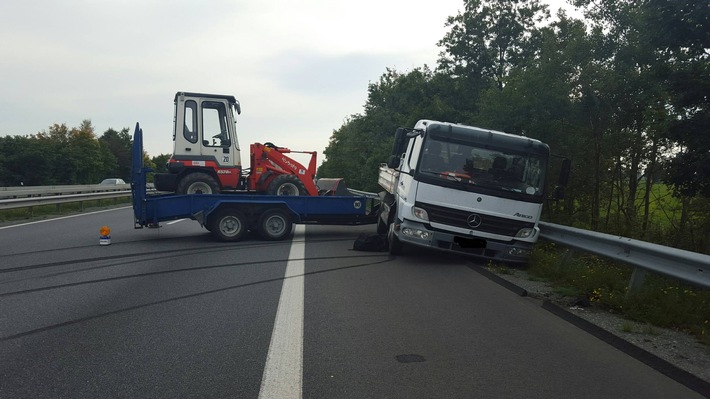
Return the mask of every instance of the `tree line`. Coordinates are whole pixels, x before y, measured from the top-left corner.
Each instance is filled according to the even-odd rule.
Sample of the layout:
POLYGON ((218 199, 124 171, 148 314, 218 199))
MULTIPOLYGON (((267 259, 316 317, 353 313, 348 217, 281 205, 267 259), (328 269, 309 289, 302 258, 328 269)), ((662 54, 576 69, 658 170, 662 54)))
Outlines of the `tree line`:
MULTIPOLYGON (((56 124, 37 134, 0 137, 0 186, 42 186, 57 185, 98 184, 102 179, 115 177, 130 181, 131 165, 132 137, 127 127, 119 131, 109 128, 101 136, 97 136, 90 120, 85 120, 77 127, 70 128, 65 124, 56 124)), ((156 170, 163 169, 169 155, 162 154, 153 158, 144 153, 144 164, 156 170)))
POLYGON ((446 21, 447 32, 438 44, 442 51, 434 69, 425 65, 406 72, 389 69, 369 87, 364 112, 352 115, 331 135, 319 177, 345 177, 350 187, 377 192, 377 166, 387 160, 396 127, 412 127, 419 118, 462 123, 536 138, 550 145, 552 152, 573 160, 573 175, 564 200, 547 204, 544 215, 547 220, 710 253, 710 156, 710 9, 706 2, 689 0, 569 0, 585 17, 578 20, 561 11, 552 19, 548 7, 537 0, 464 0, 463 9, 446 21))

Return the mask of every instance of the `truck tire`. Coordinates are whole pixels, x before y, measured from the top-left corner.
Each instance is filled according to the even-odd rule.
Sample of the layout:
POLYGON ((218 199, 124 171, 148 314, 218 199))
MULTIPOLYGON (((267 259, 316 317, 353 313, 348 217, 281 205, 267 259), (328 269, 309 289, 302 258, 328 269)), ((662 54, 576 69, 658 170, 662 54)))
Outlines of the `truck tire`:
POLYGON ((216 180, 208 174, 200 172, 194 172, 196 173, 191 173, 182 178, 178 183, 176 193, 181 194, 219 194, 220 188, 216 180))
POLYGON ((247 232, 247 227, 246 218, 242 212, 236 209, 225 208, 217 211, 208 217, 208 230, 217 238, 222 241, 234 242, 242 239, 247 232))
POLYGON ((393 224, 391 224, 390 229, 388 235, 388 247, 390 255, 401 255, 403 251, 404 245, 396 236, 393 231, 393 224))
POLYGON ((265 240, 274 241, 282 240, 289 236, 292 230, 292 223, 290 215, 282 209, 267 209, 260 215, 258 223, 258 233, 261 238, 265 240))
POLYGON ((296 175, 279 175, 269 185, 266 192, 270 195, 299 196, 309 195, 304 185, 296 175))
POLYGON ((377 211, 377 230, 376 230, 378 234, 386 234, 388 231, 388 224, 382 220, 382 212, 384 204, 382 203, 381 202, 377 211))

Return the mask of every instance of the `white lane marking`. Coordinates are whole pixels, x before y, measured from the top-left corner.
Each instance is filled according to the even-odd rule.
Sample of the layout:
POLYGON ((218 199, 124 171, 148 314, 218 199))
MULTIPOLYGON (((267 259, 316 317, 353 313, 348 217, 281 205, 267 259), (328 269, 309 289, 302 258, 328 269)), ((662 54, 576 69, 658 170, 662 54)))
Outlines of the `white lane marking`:
POLYGON ((125 206, 127 207, 114 208, 110 209, 86 213, 77 214, 68 216, 54 218, 41 220, 19 224, 0 227, 0 230, 5 229, 42 223, 71 218, 90 215, 107 212, 124 209, 131 208, 131 206, 125 206))
POLYGON ((305 237, 305 225, 296 225, 280 297, 259 395, 259 399, 300 399, 302 395, 303 330, 304 294, 305 240, 296 243, 295 239, 300 236, 305 237))
POLYGON ((187 219, 179 219, 177 220, 176 220, 166 223, 166 225, 171 225, 185 220, 187 219))

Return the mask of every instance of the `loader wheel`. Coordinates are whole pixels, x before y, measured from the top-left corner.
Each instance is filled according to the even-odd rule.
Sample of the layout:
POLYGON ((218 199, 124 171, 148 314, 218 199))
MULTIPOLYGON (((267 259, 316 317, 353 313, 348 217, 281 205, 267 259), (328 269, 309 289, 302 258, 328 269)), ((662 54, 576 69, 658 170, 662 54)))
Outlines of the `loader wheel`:
POLYGON ((271 195, 292 196, 300 196, 309 195, 303 183, 294 175, 279 175, 269 185, 266 192, 271 195))
POLYGON ((247 226, 246 219, 243 213, 239 210, 226 208, 215 212, 215 214, 208 217, 208 230, 217 238, 222 241, 230 241, 232 242, 241 240, 247 232, 247 226))
POLYGON ((189 174, 178 182, 176 193, 181 194, 219 194, 220 190, 219 185, 213 177, 205 173, 198 172, 189 174))
POLYGON ((258 226, 258 232, 260 237, 265 240, 275 241, 282 240, 290 234, 292 229, 292 222, 290 216, 284 211, 280 209, 268 209, 263 212, 259 219, 258 226))

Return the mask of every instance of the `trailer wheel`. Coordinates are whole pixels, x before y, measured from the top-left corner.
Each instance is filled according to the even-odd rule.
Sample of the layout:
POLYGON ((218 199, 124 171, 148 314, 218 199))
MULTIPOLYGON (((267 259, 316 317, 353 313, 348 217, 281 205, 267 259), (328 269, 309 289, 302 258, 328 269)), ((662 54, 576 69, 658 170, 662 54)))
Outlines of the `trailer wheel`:
POLYGON ((291 232, 293 224, 289 214, 280 209, 266 209, 259 218, 258 227, 258 232, 261 238, 272 241, 284 240, 291 232))
POLYGON ((266 192, 271 195, 292 196, 300 196, 309 195, 303 183, 294 175, 279 175, 269 185, 266 192))
POLYGON ((217 238, 222 241, 238 241, 243 238, 247 231, 247 225, 245 216, 241 211, 227 208, 216 212, 216 213, 208 218, 208 230, 217 238))
POLYGON ((200 172, 191 173, 186 176, 178 183, 176 192, 179 194, 218 194, 220 190, 218 183, 213 177, 208 174, 200 172))

